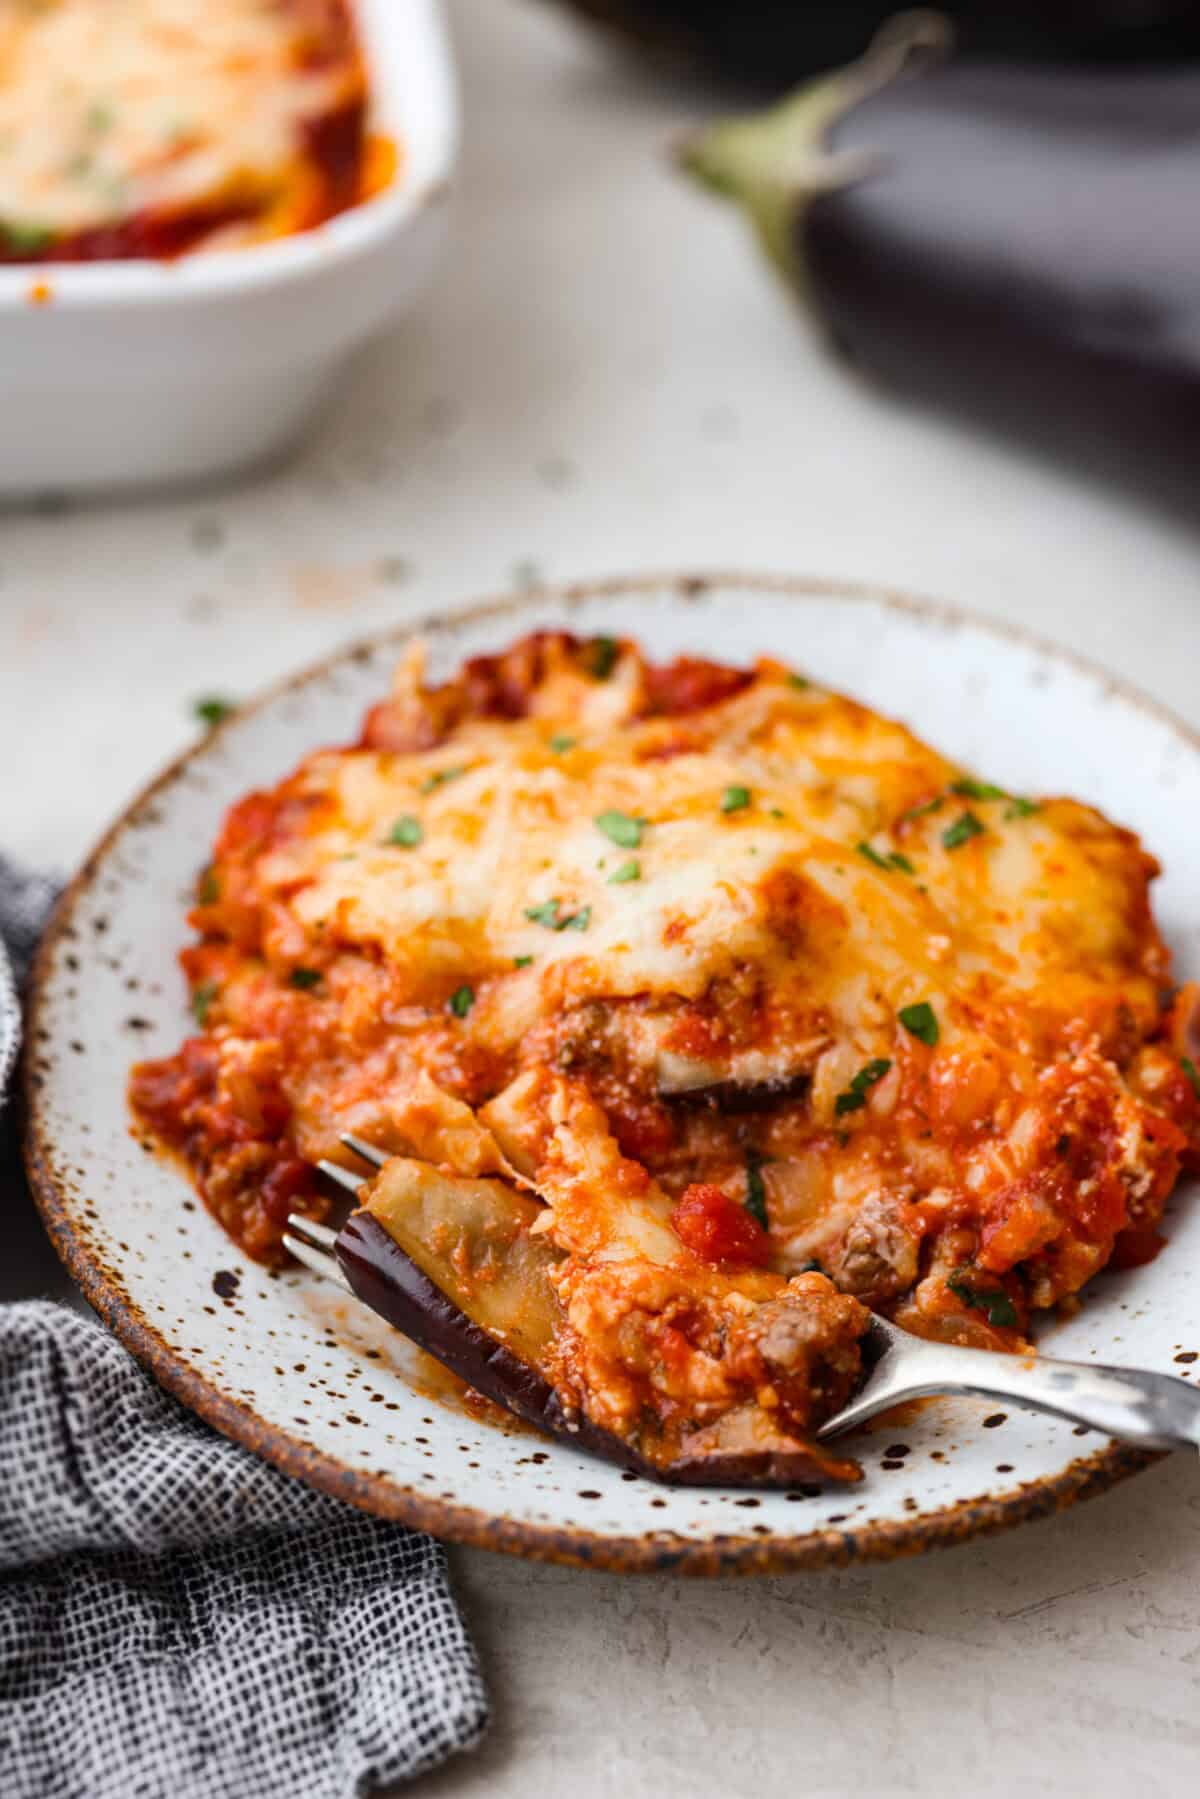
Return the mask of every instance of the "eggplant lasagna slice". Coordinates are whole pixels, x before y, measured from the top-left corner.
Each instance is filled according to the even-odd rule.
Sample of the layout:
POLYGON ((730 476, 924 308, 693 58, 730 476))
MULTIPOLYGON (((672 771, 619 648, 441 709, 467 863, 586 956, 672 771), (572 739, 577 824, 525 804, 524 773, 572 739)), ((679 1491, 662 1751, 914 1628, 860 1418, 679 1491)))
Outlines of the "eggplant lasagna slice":
POLYGON ((393 152, 366 136, 367 78, 349 0, 83 0, 3 0, 0 4, 0 262, 82 261, 174 256, 190 249, 241 245, 310 228, 383 186, 393 171, 393 152))
MULTIPOLYGON (((254 1258, 278 1263, 288 1210, 325 1211, 311 1166, 352 1130, 393 1155, 366 1195, 365 1211, 462 1320, 507 1343, 567 1417, 651 1464, 677 1472, 707 1458, 795 1479, 814 1430, 855 1386, 869 1305, 925 1336, 1009 1350, 1023 1343, 1032 1312, 1070 1300, 1100 1267, 1153 1254, 1161 1210, 1182 1165, 1200 1164, 1195 992, 1168 995, 1169 961, 1147 903, 1155 865, 1132 835, 1073 799, 1016 795, 964 772, 894 723, 766 659, 745 671, 687 658, 656 667, 630 642, 543 632, 432 686, 413 646, 355 746, 316 752, 274 790, 250 794, 229 813, 190 915, 200 939, 182 954, 199 1030, 173 1058, 134 1070, 131 1101, 141 1128, 183 1156, 218 1220, 254 1258)), ((447 1320, 424 1334, 445 1352, 447 1320)))

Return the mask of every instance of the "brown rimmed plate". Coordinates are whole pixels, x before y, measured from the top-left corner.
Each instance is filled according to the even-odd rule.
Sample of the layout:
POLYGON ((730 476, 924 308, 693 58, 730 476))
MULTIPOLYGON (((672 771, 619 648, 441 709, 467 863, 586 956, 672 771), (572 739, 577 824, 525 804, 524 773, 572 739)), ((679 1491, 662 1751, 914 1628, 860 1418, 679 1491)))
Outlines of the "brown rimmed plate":
MULTIPOLYGON (((178 1171, 144 1149, 130 1132, 124 1086, 129 1062, 174 1049, 188 1025, 177 964, 187 898, 226 807, 247 790, 276 780, 313 746, 353 737, 365 707, 384 690, 394 656, 414 628, 427 639, 435 674, 540 624, 636 635, 658 656, 689 651, 739 661, 767 651, 905 721, 949 754, 1015 791, 1077 793, 1138 830, 1165 867, 1156 906, 1182 978, 1200 977, 1200 832, 1200 740, 1155 706, 1079 660, 1022 635, 881 590, 817 581, 698 575, 613 581, 523 596, 417 624, 344 652, 276 688, 197 745, 133 802, 70 885, 36 964, 27 1075, 28 1165, 41 1208, 59 1252, 93 1305, 164 1385, 216 1426, 284 1469, 364 1508, 457 1540, 541 1558, 620 1570, 767 1571, 903 1555, 1041 1515, 1108 1487, 1153 1459, 1051 1420, 962 1401, 936 1401, 853 1442, 867 1475, 858 1488, 752 1494, 660 1488, 521 1430, 506 1430, 470 1415, 393 1332, 329 1286, 301 1272, 270 1275, 241 1257, 198 1204, 178 1171)), ((1200 1258, 1200 1210, 1185 1187, 1170 1202, 1168 1250, 1146 1269, 1098 1278, 1078 1315, 1050 1330, 1055 1353, 1185 1372, 1199 1342, 1190 1270, 1200 1258)))

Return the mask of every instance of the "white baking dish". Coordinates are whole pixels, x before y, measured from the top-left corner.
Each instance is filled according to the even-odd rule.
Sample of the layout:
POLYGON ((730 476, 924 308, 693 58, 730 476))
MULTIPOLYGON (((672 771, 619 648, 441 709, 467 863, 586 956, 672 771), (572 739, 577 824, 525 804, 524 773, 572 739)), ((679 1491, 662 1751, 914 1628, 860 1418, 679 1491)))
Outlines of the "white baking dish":
POLYGON ((204 478, 267 458, 297 438, 331 389, 349 354, 410 299, 432 267, 446 223, 448 191, 457 145, 457 108, 449 48, 438 0, 356 0, 372 82, 372 126, 403 143, 403 165, 397 181, 383 193, 312 231, 253 248, 190 255, 176 261, 22 265, 0 268, 0 495, 96 490, 204 478))

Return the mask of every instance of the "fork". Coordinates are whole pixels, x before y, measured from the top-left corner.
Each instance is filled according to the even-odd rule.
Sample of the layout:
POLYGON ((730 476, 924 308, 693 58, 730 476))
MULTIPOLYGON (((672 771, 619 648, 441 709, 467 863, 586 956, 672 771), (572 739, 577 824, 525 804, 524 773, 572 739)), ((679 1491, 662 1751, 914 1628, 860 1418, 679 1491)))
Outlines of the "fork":
MULTIPOLYGON (((881 1412, 909 1400, 936 1395, 964 1395, 1017 1404, 1151 1449, 1200 1448, 1200 1391, 1178 1377, 1147 1370, 977 1350, 916 1337, 875 1313, 863 1343, 869 1372, 854 1398, 824 1423, 815 1435, 824 1440, 860 1426, 881 1412)), ((285 1246, 305 1267, 355 1293, 339 1262, 339 1232, 293 1212, 283 1239, 285 1246)), ((339 1137, 342 1146, 373 1170, 384 1166, 388 1155, 352 1133, 339 1137)), ((324 1175, 355 1197, 367 1177, 326 1159, 316 1165, 324 1175)))

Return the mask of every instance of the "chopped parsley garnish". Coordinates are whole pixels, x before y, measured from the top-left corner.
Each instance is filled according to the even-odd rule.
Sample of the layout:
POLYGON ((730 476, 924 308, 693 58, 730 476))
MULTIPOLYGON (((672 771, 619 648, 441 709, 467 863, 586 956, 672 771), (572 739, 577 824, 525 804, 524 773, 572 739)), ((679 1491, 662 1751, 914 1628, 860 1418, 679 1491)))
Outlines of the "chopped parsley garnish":
POLYGON ((212 905, 218 903, 220 896, 220 886, 214 870, 210 868, 205 870, 198 884, 197 891, 197 900, 200 905, 212 905))
POLYGON ((950 791, 957 795, 981 801, 1007 799, 1011 797, 1006 790, 992 784, 982 782, 970 777, 964 777, 951 784, 950 791))
POLYGON ((289 982, 295 988, 302 990, 311 990, 317 987, 322 981, 323 977, 321 971, 306 967, 296 967, 289 973, 289 982))
POLYGON ((1003 800, 1009 802, 1004 817, 1006 821, 1016 818, 1027 817, 1038 811, 1038 804, 1023 796, 1013 794, 993 784, 981 782, 971 777, 963 777, 951 784, 950 791, 955 794, 980 801, 994 801, 1003 800))
POLYGON ((795 690, 804 690, 810 687, 811 684, 808 678, 800 674, 792 672, 788 676, 788 685, 795 690))
POLYGON ((746 1196, 743 1207, 758 1223, 765 1230, 769 1228, 766 1188, 761 1169, 771 1160, 751 1148, 746 1155, 746 1196))
POLYGON ((778 820, 784 820, 786 816, 782 809, 775 807, 771 807, 768 814, 772 818, 778 820))
POLYGON ((457 1018, 465 1018, 471 1009, 475 1001, 474 990, 468 985, 464 984, 457 988, 450 998, 448 1007, 457 1018))
POLYGON ((551 929, 557 930, 562 928, 559 919, 560 902, 556 897, 534 907, 526 908, 524 914, 527 919, 551 929))
POLYGON ((55 233, 50 228, 31 221, 10 220, 0 221, 0 234, 9 248, 15 253, 34 255, 47 248, 54 240, 55 233))
POLYGON ((1008 1295, 1002 1290, 982 1291, 971 1285, 961 1271, 947 1278, 946 1286, 965 1306, 986 1312, 989 1323, 998 1327, 1015 1327, 1018 1322, 1017 1312, 1008 1295))
POLYGON ((732 785, 726 787, 723 791, 720 804, 723 813, 731 813, 748 808, 752 803, 750 790, 744 786, 732 785))
POLYGON ((455 766, 446 769, 435 771, 429 775, 421 785, 420 790, 422 794, 431 793, 441 786, 462 776, 466 771, 465 766, 455 766))
POLYGON ((385 841, 386 845, 412 848, 421 844, 424 837, 424 829, 419 819, 409 813, 398 817, 393 823, 385 841))
POLYGON ((567 930, 583 931, 587 929, 591 919, 591 908, 587 907, 566 916, 560 916, 560 899, 554 898, 534 907, 525 909, 525 917, 556 932, 567 930))
POLYGON ((612 672, 619 654, 619 646, 617 640, 609 636, 601 636, 593 640, 590 647, 589 670, 596 680, 604 681, 608 679, 612 672))
POLYGON ((890 1059, 878 1058, 870 1061, 853 1077, 848 1086, 835 1100, 835 1115, 839 1117, 865 1107, 869 1091, 888 1074, 892 1065, 890 1059))
POLYGON ((235 703, 219 696, 205 696, 193 702, 193 712, 196 718, 210 729, 215 728, 236 710, 235 703))
POLYGON ((514 968, 521 969, 532 965, 534 958, 532 955, 521 955, 513 957, 514 968))
POLYGON ((208 1011, 220 991, 215 981, 208 980, 201 983, 194 990, 191 997, 191 1009, 198 1024, 203 1028, 206 1023, 208 1011))
POLYGON ((914 1037, 929 1047, 933 1047, 938 1043, 940 1033, 937 1017, 931 1005, 927 1002, 920 1002, 901 1008, 898 1013, 898 1018, 903 1027, 914 1037))
POLYGON ((632 849, 639 847, 648 821, 611 808, 596 816, 593 821, 598 829, 614 843, 621 847, 632 849))
POLYGON ((618 867, 608 879, 607 885, 626 884, 640 879, 641 875, 640 862, 636 859, 629 859, 618 867))
POLYGON ((877 851, 867 841, 859 841, 856 846, 857 852, 875 866, 886 871, 889 867, 887 859, 877 851))
POLYGON ((1200 1099, 1200 1073, 1192 1059, 1183 1055, 1180 1060, 1182 1069, 1198 1099, 1200 1099))
POLYGON ((900 817, 905 820, 914 819, 934 813, 940 810, 944 803, 944 796, 937 795, 926 802, 907 809, 900 817))
POLYGON ((549 748, 556 753, 565 753, 576 746, 577 739, 568 734, 560 733, 551 737, 549 741, 549 748))
POLYGON ((985 827, 973 812, 967 810, 951 825, 942 832, 942 842, 947 851, 952 851, 985 832, 985 827))
POLYGON ((857 852, 875 866, 885 871, 899 870, 910 875, 916 872, 908 858, 898 852, 890 851, 886 855, 879 852, 869 842, 861 841, 856 845, 857 852))

